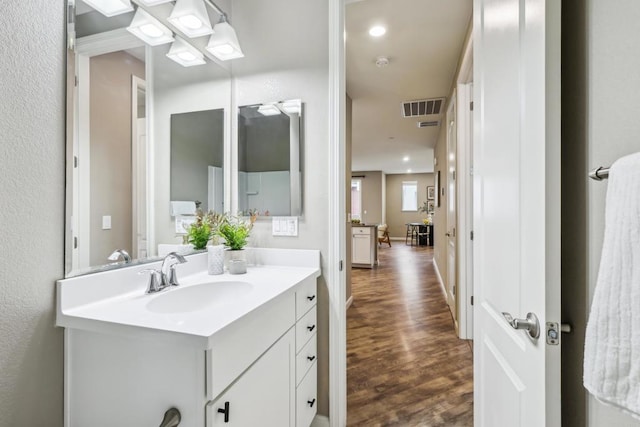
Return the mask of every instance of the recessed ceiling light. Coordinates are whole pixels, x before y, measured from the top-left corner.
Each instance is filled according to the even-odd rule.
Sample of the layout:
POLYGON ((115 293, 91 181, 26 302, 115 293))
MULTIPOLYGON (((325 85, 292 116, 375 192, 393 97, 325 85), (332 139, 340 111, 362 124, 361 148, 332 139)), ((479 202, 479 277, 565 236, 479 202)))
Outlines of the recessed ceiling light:
POLYGON ((374 26, 369 29, 369 34, 373 37, 379 37, 385 34, 386 32, 386 28, 382 26, 374 26))
POLYGON ((408 162, 410 158, 408 157, 410 156, 405 156, 404 158, 403 156, 403 161, 406 162, 408 162))
POLYGON ((380 57, 377 57, 375 62, 376 66, 380 68, 385 67, 389 65, 389 60, 387 57, 383 56, 378 56, 380 57))
POLYGON ((412 171, 412 169, 407 169, 407 173, 411 173, 412 171))

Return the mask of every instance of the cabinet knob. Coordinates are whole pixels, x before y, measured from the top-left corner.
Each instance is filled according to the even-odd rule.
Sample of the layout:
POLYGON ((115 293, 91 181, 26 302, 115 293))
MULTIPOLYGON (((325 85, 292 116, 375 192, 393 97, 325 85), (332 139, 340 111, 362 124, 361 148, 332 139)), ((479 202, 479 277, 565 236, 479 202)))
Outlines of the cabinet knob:
POLYGON ((308 326, 307 328, 310 332, 314 330, 316 326, 317 325, 311 325, 313 326, 308 326))
POLYGON ((227 423, 229 422, 229 417, 230 413, 229 402, 225 402, 224 404, 224 408, 218 408, 216 412, 224 414, 224 422, 227 423))
POLYGON ((309 296, 306 298, 310 301, 312 301, 317 297, 314 295, 310 296, 309 296))
POLYGON ((316 401, 315 397, 314 399, 306 401, 308 402, 306 403, 308 403, 310 407, 313 407, 316 401))
POLYGON ((311 362, 315 360, 316 358, 315 354, 314 356, 308 356, 307 359, 311 362))

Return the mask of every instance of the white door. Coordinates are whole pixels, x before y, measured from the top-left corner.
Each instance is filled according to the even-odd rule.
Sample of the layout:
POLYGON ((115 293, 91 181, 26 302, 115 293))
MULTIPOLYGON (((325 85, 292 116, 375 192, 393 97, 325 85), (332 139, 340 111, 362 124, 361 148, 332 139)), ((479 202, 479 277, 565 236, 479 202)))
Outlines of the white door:
POLYGON ((447 277, 446 281, 447 301, 453 317, 456 331, 459 329, 458 322, 457 297, 457 258, 456 254, 457 226, 457 184, 456 180, 457 144, 456 103, 456 95, 454 91, 446 116, 447 126, 447 199, 447 231, 445 234, 447 237, 447 277))
POLYGON ((476 427, 513 426, 560 426, 560 346, 545 343, 545 322, 560 322, 560 0, 474 0, 474 130, 474 263, 475 297, 474 362, 475 384, 474 418, 476 427), (540 328, 540 338, 531 338, 526 330, 515 330, 502 313, 507 312, 517 319, 523 319, 530 312, 538 316, 540 328))

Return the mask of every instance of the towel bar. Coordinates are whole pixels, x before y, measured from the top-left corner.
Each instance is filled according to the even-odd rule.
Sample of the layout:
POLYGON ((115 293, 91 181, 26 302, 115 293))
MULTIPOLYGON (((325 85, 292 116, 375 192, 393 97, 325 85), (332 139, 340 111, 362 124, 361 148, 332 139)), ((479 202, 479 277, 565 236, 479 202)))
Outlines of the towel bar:
POLYGON ((589 173, 589 177, 594 180, 600 181, 608 178, 609 174, 609 167, 599 167, 595 169, 594 169, 590 172, 589 173))

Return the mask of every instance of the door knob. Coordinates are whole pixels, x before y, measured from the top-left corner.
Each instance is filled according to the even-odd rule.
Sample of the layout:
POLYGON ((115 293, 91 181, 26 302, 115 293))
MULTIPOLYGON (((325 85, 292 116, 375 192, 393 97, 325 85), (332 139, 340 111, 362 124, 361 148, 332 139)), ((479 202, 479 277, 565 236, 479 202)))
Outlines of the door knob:
POLYGON ((503 312, 502 314, 512 328, 517 329, 526 330, 531 338, 535 339, 539 338, 540 333, 540 329, 539 322, 537 316, 533 313, 529 312, 525 319, 513 318, 511 314, 507 312, 503 312))

